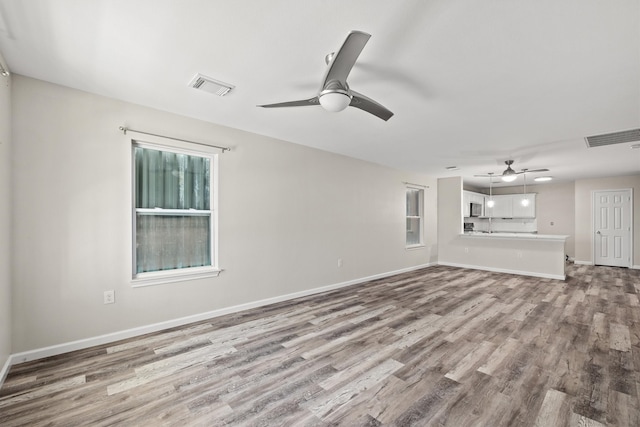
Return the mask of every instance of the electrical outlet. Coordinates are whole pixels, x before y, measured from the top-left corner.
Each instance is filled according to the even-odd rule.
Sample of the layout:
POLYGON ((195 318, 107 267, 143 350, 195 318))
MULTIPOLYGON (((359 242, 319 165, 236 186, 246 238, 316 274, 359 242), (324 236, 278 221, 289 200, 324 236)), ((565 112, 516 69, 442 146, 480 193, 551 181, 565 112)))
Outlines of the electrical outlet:
POLYGON ((469 253, 469 248, 467 247, 465 247, 464 250, 465 253, 469 253))
POLYGON ((103 296, 104 300, 104 304, 111 304, 115 303, 115 294, 114 290, 107 290, 106 292, 105 290, 103 296))
POLYGON ((343 263, 343 262, 342 258, 338 258, 337 261, 337 267, 340 268, 342 267, 343 263))
POLYGON ((518 258, 522 258, 523 256, 522 251, 516 251, 517 256, 518 258))

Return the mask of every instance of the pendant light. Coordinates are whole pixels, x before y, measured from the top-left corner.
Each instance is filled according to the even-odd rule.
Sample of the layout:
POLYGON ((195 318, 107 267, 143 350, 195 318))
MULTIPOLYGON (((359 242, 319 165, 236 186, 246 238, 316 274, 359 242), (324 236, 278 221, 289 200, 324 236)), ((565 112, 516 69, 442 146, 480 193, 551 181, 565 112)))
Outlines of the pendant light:
POLYGON ((489 173, 490 183, 490 197, 486 204, 487 207, 492 208, 494 207, 495 203, 493 199, 492 198, 492 179, 493 173, 489 173))
POLYGON ((523 178, 523 197, 521 201, 521 205, 526 208, 529 204, 529 200, 527 195, 526 194, 526 173, 527 169, 523 169, 523 174, 522 172, 523 178))

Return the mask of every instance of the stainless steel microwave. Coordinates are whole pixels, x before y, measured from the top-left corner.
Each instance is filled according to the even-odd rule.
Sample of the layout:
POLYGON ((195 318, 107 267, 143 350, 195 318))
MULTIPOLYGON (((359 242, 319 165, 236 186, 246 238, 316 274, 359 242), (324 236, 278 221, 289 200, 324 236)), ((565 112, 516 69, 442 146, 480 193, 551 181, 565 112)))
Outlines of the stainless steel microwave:
POLYGON ((470 203, 470 216, 473 217, 478 217, 482 215, 482 204, 478 203, 470 203))

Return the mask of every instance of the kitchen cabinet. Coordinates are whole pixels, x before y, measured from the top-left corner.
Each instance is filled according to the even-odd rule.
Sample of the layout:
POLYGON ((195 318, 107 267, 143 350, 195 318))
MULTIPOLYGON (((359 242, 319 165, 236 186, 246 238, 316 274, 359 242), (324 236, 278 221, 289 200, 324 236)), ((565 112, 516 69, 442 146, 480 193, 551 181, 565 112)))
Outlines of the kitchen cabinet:
POLYGON ((484 216, 485 209, 484 206, 485 194, 477 193, 465 190, 463 193, 463 215, 465 218, 471 216, 470 207, 470 203, 476 203, 482 205, 482 211, 480 216, 484 216))
POLYGON ((493 195, 494 206, 492 207, 487 206, 486 202, 490 200, 490 196, 485 196, 485 217, 504 218, 535 218, 536 193, 527 193, 525 194, 493 195), (526 198, 529 202, 527 206, 523 206, 522 200, 526 198))
POLYGON ((536 216, 535 210, 536 204, 536 193, 529 193, 527 194, 520 194, 512 195, 513 199, 512 201, 513 211, 513 218, 535 218, 536 216), (522 203, 523 198, 524 199, 528 200, 528 204, 525 207, 522 203))
POLYGON ((487 217, 508 218, 513 218, 513 201, 511 195, 494 195, 491 197, 485 197, 486 202, 485 203, 486 209, 485 213, 487 217), (495 206, 491 207, 486 204, 489 200, 493 200, 495 206))

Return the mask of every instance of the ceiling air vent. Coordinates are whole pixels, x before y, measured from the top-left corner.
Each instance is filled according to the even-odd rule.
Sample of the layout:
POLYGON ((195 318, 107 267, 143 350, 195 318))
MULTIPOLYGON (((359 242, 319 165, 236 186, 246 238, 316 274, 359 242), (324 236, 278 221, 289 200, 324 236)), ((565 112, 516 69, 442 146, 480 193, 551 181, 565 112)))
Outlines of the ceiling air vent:
POLYGON ((631 142, 640 141, 640 129, 632 129, 629 130, 600 135, 590 136, 585 138, 586 143, 589 148, 610 145, 625 143, 631 142))
POLYGON ((201 74, 196 74, 195 76, 189 84, 193 88, 205 91, 220 96, 224 96, 236 86, 216 80, 201 74))

